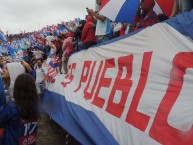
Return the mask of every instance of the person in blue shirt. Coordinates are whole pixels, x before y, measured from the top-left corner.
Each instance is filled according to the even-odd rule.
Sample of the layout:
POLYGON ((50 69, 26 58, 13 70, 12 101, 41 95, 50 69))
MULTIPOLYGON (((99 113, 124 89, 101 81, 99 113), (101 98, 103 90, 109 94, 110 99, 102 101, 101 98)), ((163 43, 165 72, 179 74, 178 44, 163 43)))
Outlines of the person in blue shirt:
MULTIPOLYGON (((13 89, 13 98, 10 102, 6 103, 5 104, 5 99, 0 99, 0 128, 4 128, 4 133, 2 139, 2 145, 36 145, 37 127, 38 126, 37 119, 38 119, 40 115, 38 107, 39 103, 39 99, 36 88, 35 83, 33 79, 29 74, 23 73, 18 76, 15 81, 13 89)), ((4 90, 0 89, 0 93, 0 94, 4 94, 2 93, 1 92, 4 90)), ((6 97, 2 95, 0 98, 6 97)), ((2 83, 0 83, 0 85, 2 85, 2 83)))

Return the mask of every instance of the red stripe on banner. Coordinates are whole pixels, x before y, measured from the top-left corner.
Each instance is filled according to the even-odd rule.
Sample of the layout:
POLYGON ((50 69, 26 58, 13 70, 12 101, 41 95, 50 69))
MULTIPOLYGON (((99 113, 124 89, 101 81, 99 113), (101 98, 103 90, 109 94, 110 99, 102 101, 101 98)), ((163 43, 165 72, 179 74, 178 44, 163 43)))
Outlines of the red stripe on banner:
POLYGON ((146 128, 149 122, 150 118, 149 116, 138 111, 137 112, 137 108, 139 104, 141 97, 145 88, 148 77, 150 64, 151 62, 152 52, 145 52, 143 58, 143 62, 142 64, 140 77, 137 88, 136 87, 135 93, 133 97, 133 99, 130 106, 126 119, 126 123, 127 122, 137 128, 141 130, 141 131, 145 131, 146 128))
POLYGON ((102 4, 101 4, 99 12, 107 3, 111 0, 103 0, 102 4))
MULTIPOLYGON (((189 52, 181 52, 176 55, 173 61, 173 67, 170 74, 170 79, 169 86, 165 95, 159 107, 152 125, 149 135, 160 143, 166 145, 193 145, 193 126, 187 131, 185 132, 171 126, 168 121, 168 117, 171 110, 175 103, 178 98, 184 83, 184 77, 188 68, 193 68, 193 62, 192 57, 193 59, 193 53, 189 52)), ((192 97, 192 94, 190 94, 190 97, 192 97)))
POLYGON ((54 74, 55 74, 55 70, 53 70, 48 73, 50 77, 51 76, 54 74))
POLYGON ((174 1, 175 0, 156 0, 164 14, 169 17, 170 17, 172 12, 174 1))
POLYGON ((58 73, 57 72, 52 75, 54 79, 55 75, 56 77, 58 73))

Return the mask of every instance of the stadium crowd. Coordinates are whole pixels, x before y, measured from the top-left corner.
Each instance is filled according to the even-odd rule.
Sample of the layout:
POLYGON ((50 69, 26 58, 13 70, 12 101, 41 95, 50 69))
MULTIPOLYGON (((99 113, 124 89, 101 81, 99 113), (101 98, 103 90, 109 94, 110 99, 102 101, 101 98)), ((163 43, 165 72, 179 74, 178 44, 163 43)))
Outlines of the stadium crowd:
MULTIPOLYGON (((71 54, 80 50, 89 48, 95 45, 129 33, 165 20, 169 18, 163 14, 159 14, 157 15, 153 9, 155 4, 154 0, 142 0, 137 11, 134 22, 132 24, 126 23, 119 23, 113 22, 105 16, 100 15, 98 11, 102 3, 102 0, 96 0, 97 5, 100 6, 95 10, 87 7, 88 14, 85 20, 76 19, 76 20, 69 22, 62 22, 62 24, 54 25, 45 27, 38 31, 16 34, 3 34, 1 31, 0 47, 0 73, 2 77, 0 81, 0 87, 2 87, 0 93, 0 128, 5 131, 1 133, 3 137, 0 140, 0 144, 5 145, 17 145, 25 141, 25 138, 30 136, 31 140, 27 142, 30 144, 35 144, 37 129, 37 120, 39 116, 38 106, 39 102, 39 97, 43 94, 46 81, 47 82, 54 82, 54 77, 58 74, 68 74, 68 60, 71 54), (19 134, 25 130, 25 125, 30 123, 34 125, 31 134, 19 134)), ((192 9, 191 1, 187 2, 180 0, 176 0, 173 9, 171 17, 173 17, 178 14, 192 9)))

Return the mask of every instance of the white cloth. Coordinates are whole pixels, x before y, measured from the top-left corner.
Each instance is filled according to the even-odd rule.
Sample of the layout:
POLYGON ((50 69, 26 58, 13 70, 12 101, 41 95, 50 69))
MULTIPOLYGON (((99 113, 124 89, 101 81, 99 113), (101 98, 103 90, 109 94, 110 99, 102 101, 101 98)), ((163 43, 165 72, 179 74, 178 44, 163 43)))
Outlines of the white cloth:
POLYGON ((110 34, 111 30, 111 23, 109 19, 107 18, 103 21, 97 20, 97 22, 95 34, 97 36, 103 36, 109 34, 110 34))
POLYGON ((44 39, 46 39, 46 45, 50 45, 47 43, 50 42, 54 40, 56 38, 53 36, 48 36, 44 39))
POLYGON ((15 62, 13 63, 7 63, 7 68, 9 72, 10 76, 10 81, 9 92, 10 96, 13 96, 13 90, 14 84, 16 79, 20 74, 25 73, 25 69, 23 65, 21 63, 15 62))
POLYGON ((36 72, 36 83, 41 83, 44 78, 45 74, 45 68, 42 67, 40 68, 37 67, 36 72))
POLYGON ((31 51, 35 54, 36 58, 36 59, 40 59, 42 56, 42 52, 40 51, 31 51))
POLYGON ((122 27, 121 23, 118 23, 114 26, 113 31, 113 32, 117 32, 120 31, 121 27, 122 27))

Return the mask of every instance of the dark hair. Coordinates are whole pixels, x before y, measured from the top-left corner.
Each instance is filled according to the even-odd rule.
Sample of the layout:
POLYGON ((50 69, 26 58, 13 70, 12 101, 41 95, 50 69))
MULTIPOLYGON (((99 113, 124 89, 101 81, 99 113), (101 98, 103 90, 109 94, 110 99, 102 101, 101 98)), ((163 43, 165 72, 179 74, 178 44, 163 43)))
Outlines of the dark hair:
POLYGON ((35 62, 40 61, 42 62, 42 58, 40 58, 35 60, 37 61, 35 62))
POLYGON ((76 40, 81 39, 82 31, 86 22, 85 20, 81 20, 79 23, 83 25, 81 27, 77 27, 74 34, 74 39, 76 40))
POLYGON ((39 100, 39 96, 38 96, 35 83, 33 79, 29 74, 25 73, 26 74, 22 74, 17 77, 14 86, 13 95, 20 117, 25 120, 36 120, 40 117, 39 108, 38 110, 39 100))
POLYGON ((50 41, 55 44, 56 44, 56 41, 54 40, 50 41))
POLYGON ((56 37, 58 37, 58 38, 62 39, 64 38, 60 35, 56 37))

